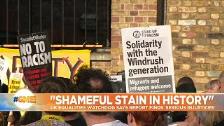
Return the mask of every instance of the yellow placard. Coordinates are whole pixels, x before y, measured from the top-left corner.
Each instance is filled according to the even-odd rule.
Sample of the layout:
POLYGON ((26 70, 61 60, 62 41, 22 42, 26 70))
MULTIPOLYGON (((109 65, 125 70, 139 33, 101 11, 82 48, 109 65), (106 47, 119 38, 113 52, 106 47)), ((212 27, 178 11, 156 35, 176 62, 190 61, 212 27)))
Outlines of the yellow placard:
POLYGON ((22 75, 24 74, 20 73, 11 73, 10 76, 8 87, 8 92, 11 93, 16 93, 18 89, 19 91, 20 87, 20 86, 22 82, 22 75))
MULTIPOLYGON (((74 76, 74 75, 81 66, 85 65, 89 67, 90 65, 90 50, 59 50, 55 51, 52 51, 52 72, 53 76, 64 77, 69 78, 73 78, 74 76)), ((8 72, 3 75, 6 75, 2 77, 2 82, 8 84, 9 75, 8 77, 7 74, 7 73, 11 73, 16 71, 18 67, 20 70, 21 71, 22 70, 21 65, 21 61, 19 55, 19 51, 18 49, 14 49, 0 48, 0 56, 2 55, 7 62, 9 67, 8 72)), ((21 85, 24 86, 24 84, 21 85)))

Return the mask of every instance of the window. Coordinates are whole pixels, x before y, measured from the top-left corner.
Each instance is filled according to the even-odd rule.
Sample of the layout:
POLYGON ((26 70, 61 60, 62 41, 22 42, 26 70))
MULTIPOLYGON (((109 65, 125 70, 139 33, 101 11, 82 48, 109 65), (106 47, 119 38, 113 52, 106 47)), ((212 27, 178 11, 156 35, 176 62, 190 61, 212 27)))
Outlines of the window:
POLYGON ((111 4, 111 0, 2 0, 0 6, 0 40, 1 44, 17 44, 16 38, 18 34, 27 34, 37 32, 48 32, 49 40, 54 44, 101 44, 105 46, 110 46, 110 32, 111 4))

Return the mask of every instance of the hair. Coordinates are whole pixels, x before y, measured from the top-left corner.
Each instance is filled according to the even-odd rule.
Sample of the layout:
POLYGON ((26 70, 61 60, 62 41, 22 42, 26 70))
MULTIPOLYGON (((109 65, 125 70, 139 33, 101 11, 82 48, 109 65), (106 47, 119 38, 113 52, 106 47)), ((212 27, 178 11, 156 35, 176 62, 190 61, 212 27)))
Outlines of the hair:
POLYGON ((195 93, 196 91, 196 90, 193 80, 189 77, 183 77, 179 79, 177 84, 176 91, 177 92, 182 93, 180 92, 187 93, 195 93))
MULTIPOLYGON (((193 81, 190 77, 184 76, 186 77, 183 77, 179 79, 177 84, 176 91, 178 93, 196 93, 196 89, 193 81)), ((181 112, 172 112, 172 115, 173 121, 184 121, 186 117, 187 113, 188 112, 183 111, 181 112)))
POLYGON ((186 84, 181 84, 183 85, 178 85, 180 86, 176 87, 176 92, 179 93, 196 93, 196 88, 194 86, 186 84))
POLYGON ((20 125, 26 125, 34 122, 40 120, 42 116, 42 112, 34 111, 29 111, 25 112, 24 116, 20 119, 19 124, 20 125))
MULTIPOLYGON (((67 88, 67 91, 69 91, 65 93, 77 93, 77 89, 71 80, 67 78, 61 77, 57 77, 60 79, 64 82, 67 88)), ((77 112, 64 112, 63 111, 62 116, 71 116, 75 114, 77 112)))
POLYGON ((103 70, 90 68, 85 69, 87 68, 81 68, 77 74, 76 78, 76 82, 78 90, 82 93, 112 93, 113 91, 112 85, 111 84, 107 73, 102 71, 103 70), (94 89, 94 87, 92 87, 89 81, 92 79, 98 79, 102 81, 102 87, 98 89, 94 89))
POLYGON ((224 120, 224 113, 222 112, 217 111, 215 112, 196 112, 195 115, 199 118, 200 122, 201 123, 205 126, 211 126, 215 125, 219 123, 223 120, 224 120))
POLYGON ((50 77, 45 80, 43 82, 39 87, 37 92, 40 93, 72 93, 72 89, 70 89, 71 84, 70 86, 70 84, 65 82, 65 77, 64 79, 57 77, 50 77))
MULTIPOLYGON (((103 70, 91 68, 84 68, 82 67, 79 71, 76 76, 76 81, 77 87, 80 93, 113 93, 113 89, 107 73, 102 71, 103 70), (100 88, 94 89, 96 88, 92 87, 90 81, 92 79, 98 79, 102 81, 100 88)), ((101 116, 109 114, 109 112, 89 112, 89 113, 94 115, 101 116)))
POLYGON ((166 121, 165 117, 162 112, 151 111, 149 112, 129 112, 129 114, 133 115, 134 119, 135 119, 136 123, 137 124, 141 126, 167 126, 167 119, 166 121))
POLYGON ((115 118, 113 119, 120 120, 122 122, 127 124, 127 117, 128 113, 126 112, 115 112, 110 114, 115 118))
MULTIPOLYGON (((59 77, 50 77, 45 80, 43 82, 39 87, 37 93, 72 93, 73 90, 71 88, 71 83, 67 83, 69 82, 67 79, 59 77)), ((64 115, 64 113, 62 112, 46 112, 54 115, 64 115)))
POLYGON ((216 85, 219 86, 220 86, 220 80, 216 79, 215 80, 211 80, 210 82, 205 85, 205 89, 208 89, 206 90, 214 88, 216 85))
POLYGON ((192 79, 193 78, 187 77, 189 76, 185 76, 179 79, 177 84, 178 86, 184 84, 194 85, 194 83, 192 79))
POLYGON ((77 87, 75 85, 70 79, 62 77, 57 77, 63 81, 68 89, 67 88, 68 92, 69 93, 77 93, 77 87))
POLYGON ((4 121, 4 116, 2 112, 0 112, 0 126, 3 125, 4 121))

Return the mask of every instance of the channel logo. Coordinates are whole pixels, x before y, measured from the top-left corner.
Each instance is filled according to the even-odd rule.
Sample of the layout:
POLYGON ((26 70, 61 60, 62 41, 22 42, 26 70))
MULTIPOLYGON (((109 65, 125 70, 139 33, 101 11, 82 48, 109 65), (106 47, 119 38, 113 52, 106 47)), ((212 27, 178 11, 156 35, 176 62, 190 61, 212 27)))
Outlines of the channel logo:
POLYGON ((34 95, 30 90, 26 89, 22 89, 18 91, 13 98, 13 101, 18 108, 23 109, 27 109, 31 107, 32 105, 36 103, 36 96, 34 96, 34 95))

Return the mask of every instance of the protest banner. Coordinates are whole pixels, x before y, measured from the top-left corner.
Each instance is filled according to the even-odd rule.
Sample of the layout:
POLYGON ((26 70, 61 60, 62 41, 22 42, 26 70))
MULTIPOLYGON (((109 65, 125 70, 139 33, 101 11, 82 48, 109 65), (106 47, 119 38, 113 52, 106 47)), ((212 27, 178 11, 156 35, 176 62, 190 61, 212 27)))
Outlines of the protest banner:
POLYGON ((20 74, 18 70, 16 73, 11 73, 10 76, 8 87, 8 92, 11 93, 16 93, 21 87, 22 79, 23 75, 21 72, 20 74))
POLYGON ((20 56, 23 69, 24 76, 26 81, 29 88, 30 89, 35 92, 44 79, 48 78, 48 77, 52 76, 52 58, 50 42, 47 39, 47 35, 44 33, 32 33, 34 34, 22 35, 18 37, 20 53, 20 56))
POLYGON ((132 28, 125 28, 121 30, 122 36, 123 56, 125 69, 126 85, 126 91, 129 92, 175 92, 174 75, 174 71, 172 51, 171 30, 170 26, 150 26, 152 27, 132 28))
MULTIPOLYGON (((69 78, 76 72, 80 66, 80 65, 77 64, 80 64, 81 61, 81 66, 86 65, 84 66, 90 67, 90 50, 58 50, 54 51, 53 49, 52 54, 52 76, 62 77, 69 78), (79 66, 78 68, 76 67, 79 66)), ((2 55, 7 62, 8 64, 8 71, 12 72, 16 72, 17 69, 20 69, 20 72, 22 72, 22 68, 21 61, 19 55, 19 50, 17 49, 0 48, 0 55, 2 55)), ((8 78, 6 73, 4 73, 2 77, 2 82, 8 84, 8 78)), ((22 88, 23 87, 25 86, 23 81, 21 84, 22 88)))
POLYGON ((0 80, 2 76, 2 75, 6 74, 7 68, 8 70, 8 65, 5 59, 2 59, 0 56, 0 80))

